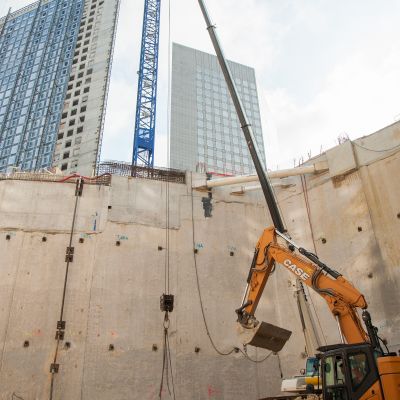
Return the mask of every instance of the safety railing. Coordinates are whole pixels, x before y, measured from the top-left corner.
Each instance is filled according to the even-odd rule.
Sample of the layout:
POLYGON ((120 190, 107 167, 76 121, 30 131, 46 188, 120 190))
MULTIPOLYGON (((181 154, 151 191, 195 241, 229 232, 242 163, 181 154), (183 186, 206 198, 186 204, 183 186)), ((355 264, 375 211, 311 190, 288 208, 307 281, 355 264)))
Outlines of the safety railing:
POLYGON ((185 172, 180 170, 163 168, 150 168, 138 166, 133 166, 129 163, 125 162, 111 161, 104 161, 99 164, 99 170, 98 168, 99 175, 106 173, 113 175, 126 176, 130 176, 138 178, 172 182, 185 184, 185 180, 186 176, 185 172))

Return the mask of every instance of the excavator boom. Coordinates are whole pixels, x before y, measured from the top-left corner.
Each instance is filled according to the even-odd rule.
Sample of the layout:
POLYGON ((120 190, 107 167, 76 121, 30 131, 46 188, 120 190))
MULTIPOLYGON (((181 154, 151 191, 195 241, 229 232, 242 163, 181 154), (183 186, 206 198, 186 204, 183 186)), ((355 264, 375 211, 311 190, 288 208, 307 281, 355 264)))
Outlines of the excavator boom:
MULTIPOLYGON (((367 304, 363 295, 348 281, 340 274, 319 261, 320 266, 304 257, 309 254, 314 260, 316 256, 297 246, 288 238, 291 243, 279 243, 278 238, 279 236, 284 242, 286 237, 281 233, 278 237, 276 229, 272 227, 264 230, 257 244, 253 261, 249 273, 247 283, 248 283, 242 305, 237 311, 239 317, 239 321, 244 329, 243 336, 250 336, 248 329, 256 328, 257 332, 248 344, 258 343, 258 347, 270 348, 269 337, 265 342, 265 346, 261 345, 260 337, 266 337, 265 330, 272 332, 271 328, 257 324, 254 315, 265 286, 271 273, 277 264, 283 266, 304 284, 310 287, 323 297, 332 313, 338 321, 340 331, 347 343, 356 343, 369 342, 369 336, 363 327, 356 309, 367 309, 367 304)), ((279 328, 275 327, 273 333, 275 342, 279 341, 279 328)), ((288 339, 287 332, 281 331, 282 339, 288 339)))

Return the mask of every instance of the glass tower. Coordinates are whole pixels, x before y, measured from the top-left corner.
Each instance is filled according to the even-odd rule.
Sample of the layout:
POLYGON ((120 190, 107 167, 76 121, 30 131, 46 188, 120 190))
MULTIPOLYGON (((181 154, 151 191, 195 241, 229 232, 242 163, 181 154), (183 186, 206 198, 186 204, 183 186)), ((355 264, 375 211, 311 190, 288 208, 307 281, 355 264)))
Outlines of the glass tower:
POLYGON ((0 21, 0 173, 14 166, 24 170, 36 170, 51 166, 66 91, 83 8, 84 0, 54 0, 46 1, 42 0, 4 17, 0 21))
MULTIPOLYGON (((251 157, 241 129, 237 115, 217 59, 215 56, 178 44, 173 44, 172 67, 171 110, 171 140, 170 163, 172 168, 229 175, 249 174, 255 172, 251 157)), ((254 68, 229 61, 229 66, 246 112, 252 125, 253 130, 260 153, 260 157, 265 166, 265 155, 254 68)))

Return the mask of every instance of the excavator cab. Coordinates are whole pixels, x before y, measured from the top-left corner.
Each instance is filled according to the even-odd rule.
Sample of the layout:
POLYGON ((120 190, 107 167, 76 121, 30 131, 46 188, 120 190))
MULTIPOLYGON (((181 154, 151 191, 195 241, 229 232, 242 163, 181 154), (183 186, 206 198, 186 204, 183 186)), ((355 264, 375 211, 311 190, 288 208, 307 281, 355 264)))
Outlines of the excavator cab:
POLYGON ((376 355, 373 350, 371 344, 361 344, 357 345, 339 344, 340 345, 325 346, 320 348, 321 353, 321 367, 323 394, 324 400, 347 400, 370 399, 379 400, 384 399, 381 390, 379 379, 379 374, 375 359, 376 355))

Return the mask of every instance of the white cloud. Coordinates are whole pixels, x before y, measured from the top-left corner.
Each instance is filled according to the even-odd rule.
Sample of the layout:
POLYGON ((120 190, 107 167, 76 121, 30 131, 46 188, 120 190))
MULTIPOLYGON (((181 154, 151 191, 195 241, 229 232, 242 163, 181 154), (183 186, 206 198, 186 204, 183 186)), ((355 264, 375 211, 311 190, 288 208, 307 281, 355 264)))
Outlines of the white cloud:
POLYGON ((270 165, 274 168, 277 164, 281 167, 291 166, 294 158, 298 160, 302 156, 307 158, 307 154, 310 150, 313 156, 319 153, 321 148, 326 149, 332 147, 337 144, 336 138, 345 132, 353 139, 373 132, 393 122, 395 117, 400 111, 400 96, 398 90, 400 86, 400 57, 395 44, 388 43, 384 44, 379 43, 379 48, 374 49, 375 58, 370 60, 370 54, 359 51, 345 61, 341 60, 332 68, 319 92, 307 104, 301 104, 283 88, 262 91, 264 99, 268 99, 269 109, 264 114, 264 120, 272 119, 274 123, 273 129, 264 131, 266 139, 272 146, 267 149, 267 159, 271 160, 270 165), (271 133, 274 138, 268 138, 271 133))

